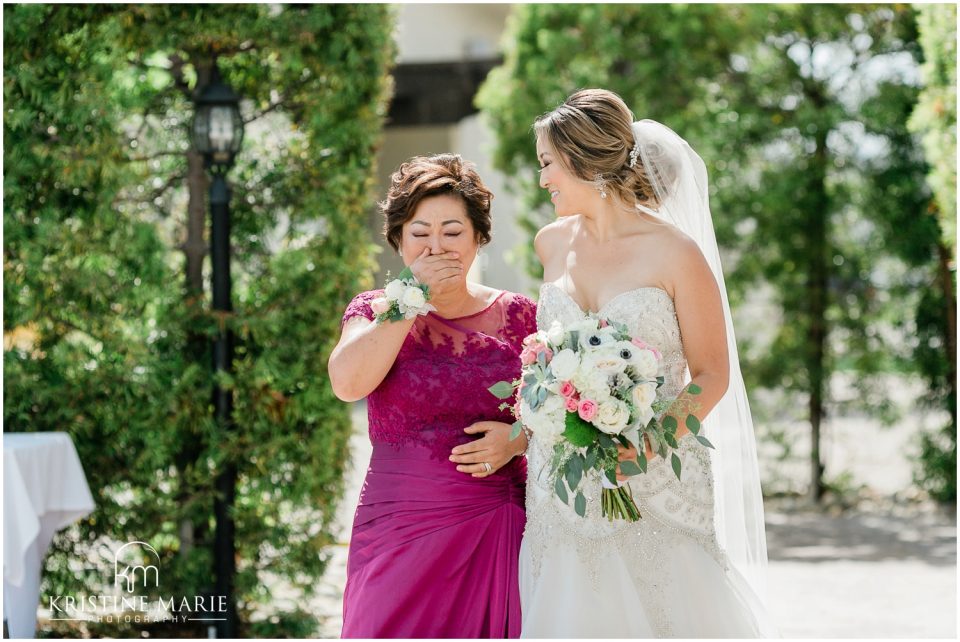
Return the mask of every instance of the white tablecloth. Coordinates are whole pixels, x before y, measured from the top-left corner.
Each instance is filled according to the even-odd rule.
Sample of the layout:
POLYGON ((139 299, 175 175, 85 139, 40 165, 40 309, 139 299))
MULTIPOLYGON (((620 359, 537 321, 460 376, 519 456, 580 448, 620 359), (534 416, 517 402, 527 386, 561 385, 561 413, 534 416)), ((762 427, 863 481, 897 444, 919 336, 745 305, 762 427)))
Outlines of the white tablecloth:
POLYGON ((90 513, 95 507, 76 449, 68 434, 60 432, 3 433, 4 472, 4 518, 3 522, 4 544, 4 615, 11 638, 34 637, 43 559, 55 532, 90 513))

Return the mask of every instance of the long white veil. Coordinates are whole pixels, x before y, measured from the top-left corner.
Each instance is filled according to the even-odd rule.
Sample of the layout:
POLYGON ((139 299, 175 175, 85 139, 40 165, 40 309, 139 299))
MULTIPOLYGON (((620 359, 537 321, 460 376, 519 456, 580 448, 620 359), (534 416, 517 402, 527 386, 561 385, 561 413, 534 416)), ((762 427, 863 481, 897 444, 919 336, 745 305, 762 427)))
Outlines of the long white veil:
POLYGON ((741 372, 733 325, 709 203, 707 174, 704 162, 685 140, 663 124, 650 120, 641 120, 632 124, 638 154, 633 155, 641 165, 652 185, 656 198, 655 209, 637 203, 637 208, 674 225, 695 241, 709 264, 719 287, 724 311, 730 368, 728 390, 703 423, 703 429, 715 446, 711 453, 714 480, 716 529, 720 546, 726 551, 735 570, 753 593, 747 596, 768 634, 775 635, 766 608, 767 554, 763 507, 752 417, 741 372))

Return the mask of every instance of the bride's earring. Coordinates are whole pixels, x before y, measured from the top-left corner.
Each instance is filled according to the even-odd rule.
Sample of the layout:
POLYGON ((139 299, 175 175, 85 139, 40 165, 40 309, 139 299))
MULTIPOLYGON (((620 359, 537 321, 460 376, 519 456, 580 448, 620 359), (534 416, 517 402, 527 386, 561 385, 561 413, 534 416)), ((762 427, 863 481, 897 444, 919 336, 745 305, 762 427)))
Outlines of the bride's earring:
POLYGON ((605 190, 605 182, 601 174, 597 173, 594 180, 594 185, 598 192, 599 192, 602 199, 607 199, 607 193, 605 190))
POLYGON ((399 257, 403 258, 403 254, 402 249, 400 250, 398 250, 399 257))

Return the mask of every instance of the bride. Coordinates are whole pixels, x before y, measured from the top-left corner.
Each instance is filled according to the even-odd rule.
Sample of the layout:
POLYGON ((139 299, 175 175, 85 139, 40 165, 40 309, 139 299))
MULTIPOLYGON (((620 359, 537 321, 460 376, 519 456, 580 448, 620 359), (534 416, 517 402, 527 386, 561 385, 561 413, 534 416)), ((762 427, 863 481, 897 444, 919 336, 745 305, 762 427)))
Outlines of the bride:
MULTIPOLYGON (((527 525, 519 557, 523 637, 541 638, 686 637, 775 637, 764 607, 766 544, 752 423, 742 380, 707 195, 705 164, 684 140, 664 125, 647 120, 634 123, 632 114, 620 97, 606 90, 588 89, 576 93, 535 123, 541 187, 549 191, 558 219, 539 232, 534 245, 545 270, 536 320, 543 331, 556 319, 565 325, 581 320, 588 312, 625 324, 631 333, 662 352, 666 373, 657 395, 668 399, 688 397, 688 384, 700 386, 695 413, 716 449, 707 451, 680 425, 679 454, 682 461, 682 482, 675 478, 670 465, 647 449, 648 473, 629 478, 617 475, 621 483, 628 483, 642 517, 638 522, 610 521, 600 515, 601 480, 594 480, 585 518, 555 497, 548 475, 551 452, 534 435, 528 450, 527 525)), ((621 448, 621 461, 638 453, 621 448)))

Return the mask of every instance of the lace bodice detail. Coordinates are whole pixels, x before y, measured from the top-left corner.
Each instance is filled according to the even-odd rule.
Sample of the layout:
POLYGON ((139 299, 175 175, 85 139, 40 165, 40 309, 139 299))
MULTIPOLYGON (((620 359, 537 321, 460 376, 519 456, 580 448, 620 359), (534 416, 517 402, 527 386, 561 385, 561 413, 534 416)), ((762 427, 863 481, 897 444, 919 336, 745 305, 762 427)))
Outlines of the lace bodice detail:
MULTIPOLYGON (((448 459, 452 447, 476 438, 463 432, 464 427, 481 420, 513 422, 510 411, 499 411, 500 401, 486 389, 501 380, 512 381, 519 376, 522 339, 535 330, 536 306, 528 297, 504 291, 485 309, 475 314, 455 319, 446 319, 434 313, 417 317, 391 369, 381 383, 368 397, 369 432, 371 441, 399 445, 412 442, 429 448, 438 459, 448 459)), ((383 294, 381 289, 358 294, 348 306, 343 318, 343 324, 355 317, 374 318, 369 302, 383 294)))
MULTIPOLYGON (((721 561, 724 556, 717 545, 713 521, 713 488, 710 457, 706 450, 688 435, 679 441, 683 481, 677 480, 668 462, 658 457, 649 463, 647 473, 634 478, 628 483, 643 518, 639 522, 609 521, 601 516, 599 479, 585 478, 580 485, 587 499, 587 516, 582 518, 555 496, 549 476, 550 450, 534 436, 528 451, 527 528, 535 570, 544 547, 557 538, 571 543, 586 561, 614 548, 648 570, 657 553, 657 546, 671 537, 691 537, 721 561)), ((663 354, 665 383, 657 391, 658 398, 673 399, 687 383, 687 371, 680 330, 672 298, 663 289, 648 287, 622 293, 604 305, 598 316, 625 324, 632 335, 657 348, 663 354)), ((567 293, 554 284, 546 283, 541 287, 537 313, 538 328, 545 331, 555 319, 566 325, 584 318, 585 314, 567 293)))

